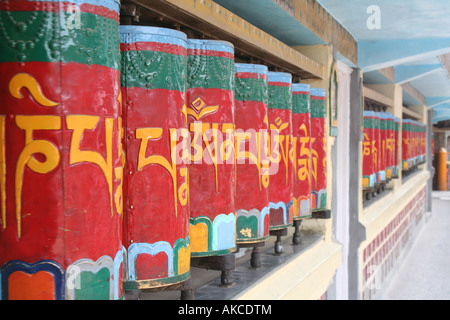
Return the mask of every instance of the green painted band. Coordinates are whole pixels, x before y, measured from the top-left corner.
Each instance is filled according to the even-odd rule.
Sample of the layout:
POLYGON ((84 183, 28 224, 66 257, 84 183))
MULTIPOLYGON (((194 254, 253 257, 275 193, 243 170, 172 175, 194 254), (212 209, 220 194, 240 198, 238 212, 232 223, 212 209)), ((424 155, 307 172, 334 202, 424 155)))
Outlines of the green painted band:
POLYGON ((373 118, 368 118, 364 119, 364 128, 369 129, 374 129, 375 127, 375 122, 373 118))
POLYGON ((311 118, 325 118, 326 116, 326 101, 324 100, 311 100, 311 118))
POLYGON ((289 87, 277 86, 270 86, 269 84, 268 91, 269 95, 268 93, 269 98, 268 101, 268 109, 275 109, 292 110, 292 97, 291 90, 289 87))
POLYGON ((234 60, 225 57, 196 55, 188 55, 187 60, 187 80, 189 88, 214 88, 226 90, 233 90, 235 78, 234 60))
POLYGON ((34 19, 30 21, 31 12, 11 11, 7 13, 15 23, 6 23, 5 12, 0 11, 0 62, 74 62, 89 65, 101 65, 118 70, 120 65, 120 48, 119 25, 117 21, 98 15, 83 12, 79 13, 79 26, 70 27, 67 21, 71 21, 71 13, 62 11, 58 12, 33 12, 34 19), (25 26, 20 29, 18 25, 25 26))
POLYGON ((293 111, 294 114, 303 113, 310 113, 311 111, 311 107, 310 96, 305 94, 296 94, 298 95, 293 95, 292 99, 293 111))
POLYGON ((122 51, 122 66, 121 83, 122 87, 135 87, 147 89, 161 89, 174 90, 183 92, 187 92, 186 73, 186 66, 187 58, 184 56, 171 54, 164 52, 142 51, 122 51))
POLYGON ((263 79, 241 78, 235 78, 235 99, 238 101, 253 101, 262 102, 268 105, 268 88, 267 81, 263 79))

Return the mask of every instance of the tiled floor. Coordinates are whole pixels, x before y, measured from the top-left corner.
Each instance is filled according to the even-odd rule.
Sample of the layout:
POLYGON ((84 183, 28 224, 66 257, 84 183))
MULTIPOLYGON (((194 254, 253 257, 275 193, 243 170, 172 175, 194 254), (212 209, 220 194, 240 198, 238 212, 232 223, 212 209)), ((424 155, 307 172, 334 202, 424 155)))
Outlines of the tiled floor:
POLYGON ((381 299, 386 300, 446 300, 450 299, 450 192, 433 192, 432 214, 427 222, 416 237, 410 250, 399 266, 390 282, 381 299))

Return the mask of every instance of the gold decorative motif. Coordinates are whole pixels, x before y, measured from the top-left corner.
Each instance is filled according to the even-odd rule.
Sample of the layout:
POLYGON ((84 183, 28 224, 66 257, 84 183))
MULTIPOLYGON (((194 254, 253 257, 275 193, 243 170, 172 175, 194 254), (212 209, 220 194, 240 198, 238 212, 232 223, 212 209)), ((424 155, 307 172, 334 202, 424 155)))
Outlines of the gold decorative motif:
POLYGON ((199 97, 193 101, 190 108, 186 110, 187 114, 187 115, 191 115, 193 117, 197 120, 199 120, 204 117, 217 111, 219 107, 220 106, 206 106, 206 103, 199 97))
POLYGON ((58 103, 52 101, 46 98, 43 93, 39 84, 35 78, 28 74, 24 73, 18 73, 10 80, 9 87, 9 91, 11 95, 15 98, 20 99, 24 98, 20 91, 23 88, 27 88, 34 100, 41 105, 47 107, 52 107, 58 105, 58 103))
POLYGON ((250 228, 245 228, 244 230, 244 228, 240 230, 240 233, 245 237, 249 237, 250 239, 251 235, 252 237, 251 230, 250 228))

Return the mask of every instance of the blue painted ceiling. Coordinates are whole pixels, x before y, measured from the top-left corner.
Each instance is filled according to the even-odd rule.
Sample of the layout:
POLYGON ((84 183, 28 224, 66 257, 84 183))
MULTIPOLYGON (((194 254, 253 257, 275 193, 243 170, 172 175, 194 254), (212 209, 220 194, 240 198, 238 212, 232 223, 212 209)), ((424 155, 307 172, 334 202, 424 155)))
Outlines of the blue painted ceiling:
MULTIPOLYGON (((435 111, 434 122, 450 119, 450 80, 449 73, 440 57, 450 53, 450 0, 303 0, 307 1, 316 1, 353 35, 358 44, 358 66, 363 70, 365 82, 376 84, 393 83, 377 70, 393 67, 395 71, 395 83, 409 83, 426 97, 427 105, 435 111), (367 22, 373 13, 366 10, 373 5, 379 6, 380 29, 368 29, 367 22)), ((322 40, 276 4, 277 0, 214 0, 219 4, 268 33, 289 45, 310 45, 323 44, 322 40)), ((418 104, 417 100, 405 93, 404 106, 418 104)))
MULTIPOLYGON (((450 71, 446 67, 441 58, 445 55, 450 53, 450 0, 350 0, 346 1, 338 0, 316 0, 354 36, 358 43, 358 64, 365 73, 365 79, 372 83, 383 83, 390 82, 377 71, 382 68, 393 67, 395 71, 395 83, 409 83, 426 97, 427 106, 434 109, 433 121, 450 120, 450 71), (367 9, 373 5, 378 6, 380 20, 379 29, 369 29, 366 22, 375 13, 367 9)), ((416 103, 406 94, 404 98, 404 105, 410 105, 416 103)))

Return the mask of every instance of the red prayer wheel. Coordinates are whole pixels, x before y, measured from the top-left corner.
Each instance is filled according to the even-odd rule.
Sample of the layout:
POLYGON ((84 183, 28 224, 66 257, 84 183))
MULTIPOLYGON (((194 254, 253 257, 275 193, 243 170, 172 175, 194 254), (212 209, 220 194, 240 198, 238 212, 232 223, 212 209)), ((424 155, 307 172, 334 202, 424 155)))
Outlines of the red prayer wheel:
POLYGON ((392 177, 394 178, 398 178, 399 176, 399 138, 400 120, 398 117, 394 117, 394 151, 393 170, 392 177))
POLYGON ((267 121, 268 105, 268 69, 265 65, 245 64, 235 63, 235 134, 236 144, 235 148, 236 156, 236 195, 235 200, 237 221, 236 226, 238 244, 249 244, 263 241, 269 237, 270 219, 268 201, 269 192, 268 156, 268 125, 267 121))
POLYGON ((406 170, 411 169, 412 165, 411 160, 411 120, 409 119, 403 119, 402 124, 402 170, 406 170))
POLYGON ((311 138, 312 170, 312 212, 326 210, 327 202, 327 144, 326 121, 326 94, 324 89, 318 88, 311 88, 311 138))
POLYGON ((375 185, 378 186, 381 182, 381 158, 382 154, 381 149, 382 151, 381 140, 381 123, 380 112, 374 112, 375 114, 374 122, 375 122, 374 128, 375 146, 374 154, 376 155, 374 156, 375 164, 376 180, 375 185))
POLYGON ((293 204, 294 210, 293 219, 297 220, 311 217, 312 213, 311 202, 311 148, 311 114, 310 91, 310 84, 293 83, 292 88, 293 109, 292 116, 293 140, 293 153, 294 157, 293 164, 294 177, 293 186, 293 204))
POLYGON ((122 271, 123 253, 121 240, 123 155, 120 140, 122 129, 121 117, 119 29, 119 1, 68 0, 64 1, 0 1, 0 95, 2 102, 0 109, 0 176, 1 204, 0 255, 1 299, 43 300, 119 299, 122 295, 122 271))
POLYGON ((393 167, 393 132, 394 120, 393 116, 389 113, 387 113, 386 118, 387 116, 386 141, 386 177, 387 181, 391 180, 392 179, 393 167))
POLYGON ((374 135, 375 129, 374 130, 375 120, 375 115, 373 111, 364 111, 364 137, 362 155, 363 153, 363 189, 372 189, 375 185, 376 178, 375 167, 374 147, 375 143, 375 139, 374 135))
POLYGON ((288 73, 276 72, 268 72, 269 97, 268 108, 268 118, 270 133, 270 159, 271 163, 270 172, 269 200, 270 214, 270 230, 277 230, 284 229, 293 224, 293 157, 290 155, 292 151, 292 75, 288 73))
POLYGON ((124 105, 124 120, 125 134, 123 143, 126 150, 126 166, 124 190, 126 203, 123 240, 127 253, 127 263, 126 276, 124 285, 126 289, 140 289, 159 288, 185 281, 190 275, 189 208, 188 168, 185 159, 179 157, 179 146, 183 146, 188 135, 186 117, 184 113, 186 107, 187 41, 186 34, 172 29, 141 26, 121 26, 122 74, 122 90, 124 105))
POLYGON ((234 46, 227 41, 188 39, 188 88, 186 113, 191 140, 192 157, 189 168, 190 206, 190 234, 192 257, 200 257, 226 254, 236 250, 235 178, 234 129, 234 81, 235 76, 234 55, 234 46))
POLYGON ((386 150, 387 125, 387 116, 385 112, 381 112, 379 113, 380 121, 380 127, 379 132, 380 136, 379 147, 379 170, 378 172, 380 176, 379 181, 380 179, 380 183, 386 183, 386 165, 387 161, 386 150))

